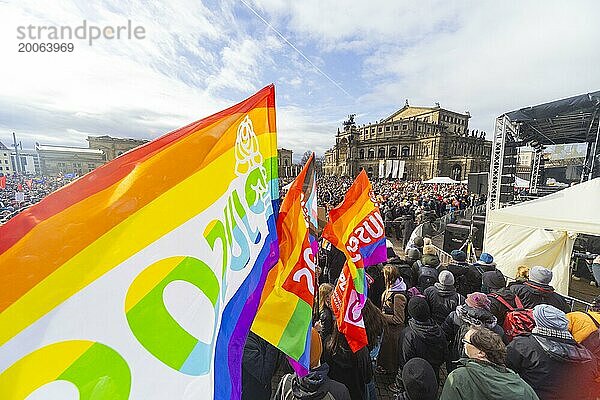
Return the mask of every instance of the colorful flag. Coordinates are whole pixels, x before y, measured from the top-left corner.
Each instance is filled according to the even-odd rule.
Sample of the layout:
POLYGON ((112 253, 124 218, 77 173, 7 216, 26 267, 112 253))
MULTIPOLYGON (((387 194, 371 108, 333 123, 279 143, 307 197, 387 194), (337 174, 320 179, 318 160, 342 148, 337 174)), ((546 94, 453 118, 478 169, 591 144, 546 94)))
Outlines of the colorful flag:
POLYGON ((290 362, 298 374, 302 376, 306 375, 310 366, 310 343, 312 320, 312 309, 317 285, 315 279, 316 256, 318 251, 317 232, 317 211, 316 180, 313 154, 292 184, 282 203, 277 221, 277 228, 280 258, 276 266, 269 272, 262 296, 260 305, 251 330, 280 349, 291 358, 290 362))
POLYGON ((31 179, 26 179, 25 182, 29 189, 31 189, 33 182, 33 180, 31 179))
POLYGON ((345 334, 354 352, 358 350, 364 345, 361 339, 364 332, 364 326, 360 312, 366 300, 366 292, 367 288, 364 268, 387 260, 387 252, 385 241, 384 223, 376 201, 373 195, 370 182, 363 169, 348 190, 342 203, 329 212, 329 219, 322 236, 339 249, 346 255, 347 261, 339 280, 344 275, 344 282, 339 282, 335 290, 339 297, 337 301, 341 311, 336 314, 339 331, 345 334), (352 322, 354 318, 347 317, 350 311, 360 320, 356 323, 352 322), (348 309, 351 305, 353 310, 348 309), (356 333, 356 337, 351 336, 356 333))
POLYGON ((355 289, 354 282, 351 278, 348 263, 345 263, 341 273, 331 297, 331 303, 332 311, 336 318, 336 321, 339 331, 344 334, 351 349, 355 352, 366 346, 368 342, 366 331, 362 315, 362 309, 366 300, 365 298, 360 296, 355 289))
MULTIPOLYGON (((275 217, 278 192, 274 86, 270 86, 239 104, 152 141, 104 165, 54 193, 0 227, 0 400, 23 399, 45 384, 58 380, 73 383, 82 399, 239 399, 241 390, 241 362, 244 343, 256 311, 266 276, 278 259, 275 217)), ((53 398, 69 398, 73 385, 53 386, 53 398)))
POLYGON ((4 176, 0 176, 0 189, 5 189, 6 185, 6 176, 2 175, 4 176))

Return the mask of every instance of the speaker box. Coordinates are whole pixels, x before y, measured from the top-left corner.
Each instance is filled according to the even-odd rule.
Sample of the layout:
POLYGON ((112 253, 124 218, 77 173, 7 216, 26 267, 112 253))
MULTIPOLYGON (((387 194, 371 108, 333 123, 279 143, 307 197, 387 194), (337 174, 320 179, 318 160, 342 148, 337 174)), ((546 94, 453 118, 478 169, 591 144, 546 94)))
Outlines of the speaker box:
POLYGON ((487 171, 482 173, 470 173, 468 176, 468 189, 470 193, 475 193, 480 195, 483 194, 487 194, 488 190, 488 175, 487 171))
MULTIPOLYGON (((473 227, 474 227, 472 240, 473 244, 476 249, 483 249, 483 241, 485 229, 485 215, 481 220, 482 216, 473 216, 473 227)), ((470 227, 471 220, 467 219, 461 219, 458 224, 465 226, 470 227)))
MULTIPOLYGON (((468 238, 470 230, 470 225, 451 224, 447 224, 446 229, 444 235, 444 241, 443 250, 449 254, 452 250, 458 250, 464 243, 468 238)), ((477 235, 478 228, 474 227, 474 235, 477 235)))

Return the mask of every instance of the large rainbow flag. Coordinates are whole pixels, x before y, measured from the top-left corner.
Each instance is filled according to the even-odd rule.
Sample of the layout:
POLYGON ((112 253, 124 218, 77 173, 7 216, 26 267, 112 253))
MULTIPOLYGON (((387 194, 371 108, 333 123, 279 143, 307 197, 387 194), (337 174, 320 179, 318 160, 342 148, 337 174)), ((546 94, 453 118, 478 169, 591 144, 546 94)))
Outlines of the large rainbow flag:
POLYGON ((279 241, 280 258, 276 266, 269 272, 262 296, 260 306, 252 326, 252 331, 283 351, 290 358, 290 362, 298 374, 302 376, 308 374, 310 363, 310 343, 312 320, 312 309, 317 288, 315 277, 316 258, 318 249, 317 234, 317 204, 316 179, 313 153, 301 172, 292 183, 282 203, 277 221, 277 229, 279 241))
POLYGON ((59 190, 0 227, 0 400, 24 399, 33 392, 44 398, 61 399, 79 395, 81 400, 168 399, 239 399, 241 390, 241 360, 244 343, 257 308, 266 276, 278 259, 275 217, 278 193, 274 86, 269 86, 239 104, 166 135, 121 156, 59 190))
POLYGON ((364 267, 387 261, 387 253, 385 239, 384 223, 380 213, 378 204, 373 195, 371 185, 367 175, 363 168, 348 190, 342 203, 330 211, 328 222, 324 229, 322 236, 346 255, 346 263, 339 278, 336 288, 332 295, 332 309, 336 316, 338 328, 344 333, 353 351, 357 351, 366 344, 366 334, 361 314, 361 310, 366 301, 367 282, 364 267))

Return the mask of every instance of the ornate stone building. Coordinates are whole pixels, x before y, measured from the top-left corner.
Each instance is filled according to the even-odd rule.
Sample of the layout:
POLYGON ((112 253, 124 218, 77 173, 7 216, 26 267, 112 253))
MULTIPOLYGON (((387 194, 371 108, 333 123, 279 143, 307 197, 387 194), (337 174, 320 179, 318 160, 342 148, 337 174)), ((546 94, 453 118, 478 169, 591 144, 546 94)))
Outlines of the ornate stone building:
POLYGON ((444 109, 437 105, 433 107, 417 107, 409 106, 407 101, 405 106, 388 117, 377 122, 358 126, 354 120, 354 115, 350 115, 348 120, 343 123, 343 128, 337 132, 335 146, 325 153, 324 174, 328 175, 355 176, 363 167, 372 178, 390 177, 411 180, 424 180, 439 176, 448 176, 456 180, 467 180, 468 173, 488 171, 490 163, 491 141, 485 140, 485 133, 469 129, 468 124, 470 116, 468 112, 463 114, 444 109))
POLYGON ((294 178, 301 172, 302 166, 297 164, 293 164, 292 157, 293 153, 292 150, 287 149, 283 148, 278 148, 278 177, 287 179, 288 178, 294 178))
POLYGON ((89 144, 89 148, 102 150, 105 155, 106 161, 110 161, 124 153, 132 149, 149 142, 149 140, 145 140, 125 138, 117 138, 105 135, 103 136, 88 136, 87 140, 89 144))

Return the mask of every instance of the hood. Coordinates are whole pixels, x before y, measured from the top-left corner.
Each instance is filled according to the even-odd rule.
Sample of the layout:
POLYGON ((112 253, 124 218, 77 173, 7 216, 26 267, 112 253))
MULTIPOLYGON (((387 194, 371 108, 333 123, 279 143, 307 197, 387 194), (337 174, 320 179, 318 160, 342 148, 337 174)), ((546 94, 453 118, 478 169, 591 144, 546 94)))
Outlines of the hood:
POLYGON ((413 331, 415 335, 421 339, 424 343, 429 344, 436 345, 436 346, 440 343, 445 343, 445 334, 443 330, 436 324, 430 319, 425 322, 418 321, 413 318, 409 319, 409 326, 413 331))
POLYGON ((433 284, 437 290, 438 295, 442 297, 448 297, 455 296, 456 294, 456 290, 454 285, 449 286, 447 285, 442 285, 441 283, 437 282, 433 284))
POLYGON ((527 385, 516 373, 509 369, 489 362, 470 359, 461 359, 460 363, 464 365, 465 374, 472 383, 472 385, 477 386, 480 390, 486 394, 486 399, 491 400, 499 400, 521 398, 530 398, 531 389, 527 385))
POLYGON ((571 340, 557 339, 535 334, 532 335, 542 348, 552 359, 567 363, 583 364, 592 361, 593 357, 589 350, 583 346, 571 340))
POLYGON ((456 310, 456 314, 455 323, 457 318, 458 319, 463 322, 472 325, 478 326, 482 326, 488 329, 492 330, 497 324, 497 318, 489 311, 482 309, 470 307, 466 305, 459 305, 456 310))
POLYGON ((295 376, 292 382, 292 391, 295 398, 303 400, 315 400, 322 399, 327 393, 327 391, 322 390, 323 383, 326 381, 329 370, 329 366, 326 364, 322 364, 321 366, 310 371, 309 374, 302 378, 295 376))
POLYGON ((436 255, 432 255, 428 254, 422 256, 421 260, 423 264, 430 267, 437 268, 440 264, 440 260, 438 256, 436 255))

